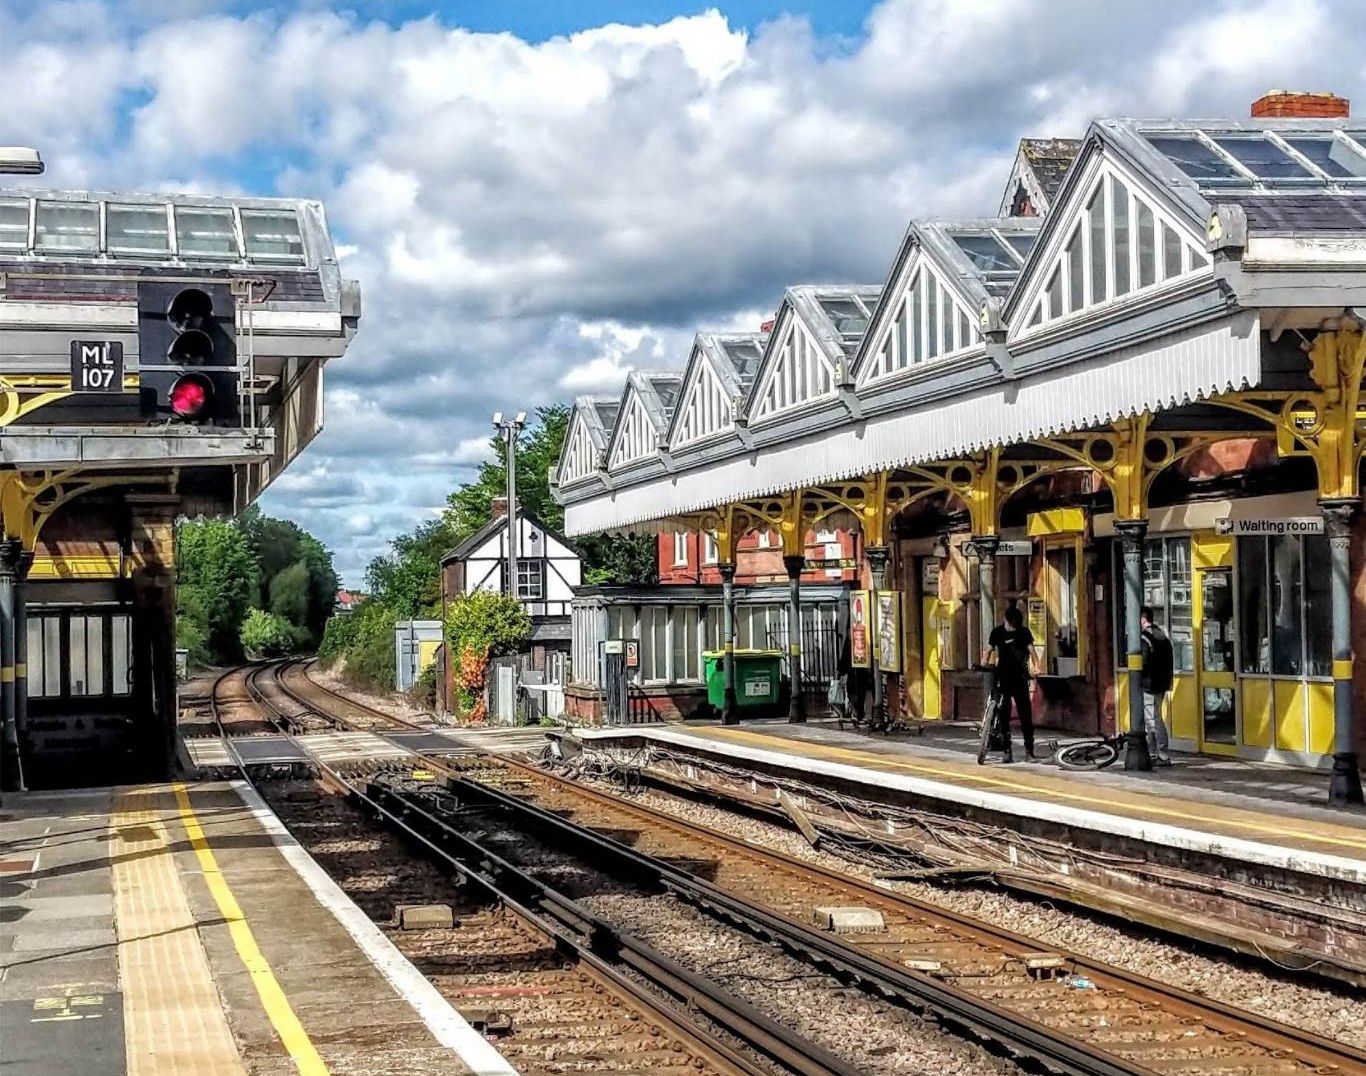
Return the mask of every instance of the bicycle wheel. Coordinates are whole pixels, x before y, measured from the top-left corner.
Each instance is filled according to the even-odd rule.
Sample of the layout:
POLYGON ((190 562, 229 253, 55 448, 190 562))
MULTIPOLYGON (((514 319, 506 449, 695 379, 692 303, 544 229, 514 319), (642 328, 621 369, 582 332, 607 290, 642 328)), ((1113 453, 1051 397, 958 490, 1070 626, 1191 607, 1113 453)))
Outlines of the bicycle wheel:
POLYGON ((987 755, 990 749, 992 734, 996 724, 999 701, 993 692, 988 697, 984 710, 980 730, 979 748, 977 759, 979 765, 985 764, 987 755))
POLYGON ((1117 749, 1109 742, 1102 740, 1079 742, 1065 745, 1056 752, 1055 759, 1062 768, 1070 770, 1095 770, 1106 767, 1115 761, 1118 756, 1117 749))

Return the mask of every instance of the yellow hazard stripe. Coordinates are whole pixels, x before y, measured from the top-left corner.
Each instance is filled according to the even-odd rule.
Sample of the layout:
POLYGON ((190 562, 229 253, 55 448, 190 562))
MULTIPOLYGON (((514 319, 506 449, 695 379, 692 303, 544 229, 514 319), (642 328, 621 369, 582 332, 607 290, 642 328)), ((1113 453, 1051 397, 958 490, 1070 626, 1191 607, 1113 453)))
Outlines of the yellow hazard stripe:
POLYGON ((15 678, 15 666, 4 666, 0 668, 0 683, 7 683, 12 682, 15 678))
POLYGON ((1335 679, 1346 680, 1352 679, 1354 664, 1353 659, 1350 658, 1346 659, 1333 659, 1332 674, 1335 679))
POLYGON ((1141 654, 1129 654, 1127 657, 1127 669, 1131 671, 1141 671, 1143 660, 1141 654))
POLYGON ((27 669, 27 665, 23 663, 19 663, 14 666, 14 674, 16 678, 26 679, 28 671, 27 669))
POLYGON ((206 883, 223 919, 227 924, 236 950, 250 976, 267 1015, 282 1043, 302 1076, 328 1076, 329 1071, 293 1010, 284 992, 261 951, 242 911, 222 874, 189 799, 185 785, 177 783, 174 789, 183 825, 196 855, 206 883))

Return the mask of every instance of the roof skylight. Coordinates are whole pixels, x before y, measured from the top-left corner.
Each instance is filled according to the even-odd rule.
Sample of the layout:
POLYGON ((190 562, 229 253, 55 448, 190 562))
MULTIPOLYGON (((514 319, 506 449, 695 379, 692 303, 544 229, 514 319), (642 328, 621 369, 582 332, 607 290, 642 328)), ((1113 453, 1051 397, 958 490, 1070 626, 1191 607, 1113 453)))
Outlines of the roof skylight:
POLYGON ((1234 163, 1232 159, 1193 135, 1149 135, 1148 141, 1195 181, 1225 185, 1232 183, 1244 183, 1249 180, 1234 163))
POLYGON ((957 234, 952 236, 955 243, 975 266, 984 273, 1017 272, 1019 268, 1019 262, 1012 252, 994 236, 989 234, 957 234))
POLYGON ((1310 180, 1314 178, 1311 173, 1263 135, 1222 135, 1213 139, 1217 144, 1261 180, 1310 180))
POLYGON ((1293 128, 1251 130, 1243 127, 1231 129, 1144 130, 1147 141, 1202 187, 1222 188, 1239 187, 1310 189, 1338 185, 1355 185, 1366 178, 1366 150, 1344 130, 1293 128))

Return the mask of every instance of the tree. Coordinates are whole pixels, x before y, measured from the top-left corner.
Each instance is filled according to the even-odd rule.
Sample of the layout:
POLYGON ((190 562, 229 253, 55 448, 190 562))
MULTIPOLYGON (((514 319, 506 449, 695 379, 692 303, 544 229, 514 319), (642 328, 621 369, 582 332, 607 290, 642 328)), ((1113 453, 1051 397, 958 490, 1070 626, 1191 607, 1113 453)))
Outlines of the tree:
POLYGON ((293 522, 265 516, 255 505, 239 516, 238 526, 246 537, 259 565, 259 590, 254 602, 258 607, 275 611, 290 621, 301 641, 309 646, 320 642, 328 619, 331 615, 339 582, 333 567, 331 555, 313 536, 293 522), (303 565, 306 578, 301 583, 296 573, 291 575, 291 607, 287 613, 276 608, 273 587, 278 576, 290 572, 299 564, 303 565))
POLYGON ((579 547, 584 560, 584 582, 590 585, 653 585, 658 582, 658 543, 653 535, 605 535, 596 535, 580 540, 579 547))
POLYGON ((190 640, 196 643, 206 661, 229 662, 241 657, 239 628, 257 594, 259 574, 256 560, 242 531, 231 523, 223 520, 201 518, 183 522, 178 529, 177 561, 178 573, 178 614, 185 617, 190 640))
POLYGON ((531 636, 531 620, 521 603, 509 595, 477 589, 452 601, 445 622, 445 635, 448 652, 455 659, 461 712, 475 719, 482 718, 482 696, 489 658, 519 650, 531 636))
POLYGON ((271 579, 268 585, 269 611, 276 616, 281 618, 300 631, 304 639, 308 637, 308 620, 311 600, 309 571, 305 562, 301 560, 282 570, 271 579))
POLYGON ((392 541, 390 555, 374 558, 367 569, 366 579, 372 601, 390 608, 402 619, 417 617, 440 602, 440 558, 460 540, 445 519, 421 523, 411 534, 402 535, 392 541))
POLYGON ((292 626, 285 618, 253 607, 243 622, 240 631, 240 640, 243 648, 249 654, 270 657, 292 652, 295 644, 295 634, 292 626))

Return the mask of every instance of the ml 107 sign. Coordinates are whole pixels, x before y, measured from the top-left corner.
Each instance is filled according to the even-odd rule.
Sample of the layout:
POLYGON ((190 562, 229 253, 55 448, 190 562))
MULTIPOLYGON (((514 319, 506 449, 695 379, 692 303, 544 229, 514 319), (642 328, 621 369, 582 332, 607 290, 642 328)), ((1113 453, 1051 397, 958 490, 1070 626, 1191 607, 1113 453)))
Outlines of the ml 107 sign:
POLYGON ((71 386, 74 393, 116 393, 123 391, 124 358, 122 341, 85 341, 73 340, 71 344, 71 386))

